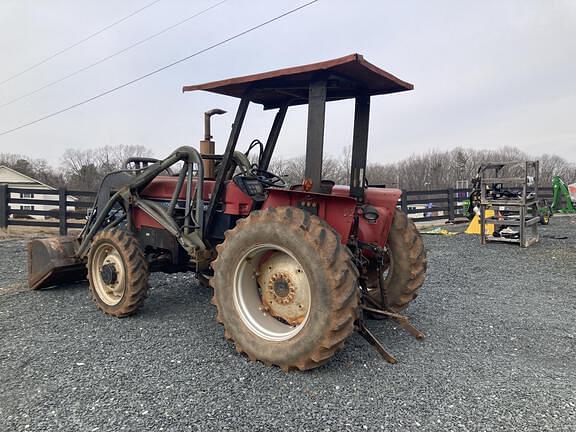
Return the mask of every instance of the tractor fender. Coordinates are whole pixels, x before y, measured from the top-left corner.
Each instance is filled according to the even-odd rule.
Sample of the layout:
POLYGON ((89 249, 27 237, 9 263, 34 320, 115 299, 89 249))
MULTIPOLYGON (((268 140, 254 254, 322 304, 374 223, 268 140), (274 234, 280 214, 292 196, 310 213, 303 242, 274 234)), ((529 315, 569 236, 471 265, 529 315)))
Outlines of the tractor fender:
POLYGON ((281 207, 288 206, 302 209, 323 219, 339 233, 341 238, 341 243, 346 244, 349 238, 353 224, 356 205, 356 200, 347 196, 332 195, 308 192, 299 190, 291 190, 270 188, 268 191, 268 197, 261 207, 264 209, 271 207, 281 207))
MULTIPOLYGON (((397 205, 402 193, 401 189, 389 188, 374 188, 367 187, 364 192, 364 204, 369 205, 378 212, 379 217, 374 221, 369 221, 363 217, 359 217, 358 234, 358 239, 363 242, 370 243, 375 243, 382 247, 386 245, 397 205)), ((349 196, 349 186, 336 185, 332 191, 332 195, 345 196, 349 196)))
MULTIPOLYGON (((303 209, 325 220, 340 234, 342 243, 347 244, 351 231, 357 204, 354 198, 349 197, 349 186, 334 186, 330 195, 301 191, 302 190, 269 189, 269 195, 261 208, 291 206, 303 209)), ((373 207, 378 213, 379 217, 374 221, 369 221, 363 217, 359 217, 358 232, 358 240, 368 243, 375 243, 382 247, 386 245, 397 205, 402 190, 390 188, 366 188, 364 203, 373 207)))
POLYGON ((393 221, 398 202, 401 196, 401 190, 397 189, 372 189, 368 188, 365 192, 365 203, 376 209, 379 215, 378 219, 374 222, 370 222, 361 217, 359 222, 358 233, 359 240, 369 243, 377 243, 380 247, 384 247, 388 241, 388 237, 393 221))

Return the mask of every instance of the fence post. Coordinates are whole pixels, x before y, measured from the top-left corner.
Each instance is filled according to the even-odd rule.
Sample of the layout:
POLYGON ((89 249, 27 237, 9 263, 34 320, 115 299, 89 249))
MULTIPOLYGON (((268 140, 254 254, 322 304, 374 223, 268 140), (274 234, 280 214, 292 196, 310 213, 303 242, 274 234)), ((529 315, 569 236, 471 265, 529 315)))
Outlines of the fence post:
POLYGON ((65 187, 61 187, 59 190, 59 233, 62 237, 67 235, 67 206, 66 201, 67 195, 67 191, 65 187))
POLYGON ((454 223, 455 215, 455 207, 454 194, 454 190, 453 188, 449 188, 447 189, 448 199, 448 223, 454 223))
POLYGON ((10 195, 8 190, 8 186, 5 184, 0 186, 0 228, 7 228, 8 224, 9 212, 9 199, 10 195))
POLYGON ((401 199, 401 211, 407 214, 408 209, 407 206, 407 198, 406 191, 402 190, 401 199))

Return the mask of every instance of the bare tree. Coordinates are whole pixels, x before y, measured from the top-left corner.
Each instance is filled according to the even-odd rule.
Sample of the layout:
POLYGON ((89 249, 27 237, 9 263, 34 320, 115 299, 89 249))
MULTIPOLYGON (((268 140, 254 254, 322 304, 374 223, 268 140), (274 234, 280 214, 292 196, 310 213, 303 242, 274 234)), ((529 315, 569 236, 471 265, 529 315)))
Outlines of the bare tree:
MULTIPOLYGON (((480 165, 485 162, 540 160, 540 186, 550 185, 553 176, 558 175, 568 182, 576 181, 576 164, 556 155, 545 154, 538 157, 529 155, 514 147, 504 147, 496 149, 472 149, 459 147, 449 151, 431 150, 424 154, 412 155, 398 162, 385 164, 372 161, 367 166, 367 179, 370 184, 382 184, 407 190, 416 190, 455 187, 458 180, 466 180, 474 177, 480 165)), ((48 184, 58 186, 67 183, 70 188, 89 190, 96 189, 103 176, 112 171, 121 169, 124 161, 131 156, 150 156, 150 150, 142 146, 134 145, 117 145, 84 150, 67 149, 62 156, 60 170, 54 170, 43 159, 34 159, 21 155, 9 153, 0 153, 0 164, 8 166, 48 184)), ((322 178, 332 180, 339 184, 349 184, 352 148, 347 146, 339 157, 324 157, 322 178)), ((289 184, 300 184, 304 178, 305 158, 302 156, 286 159, 276 156, 271 161, 269 170, 284 177, 289 184)), ((509 174, 514 175, 521 171, 520 165, 511 170, 509 174)))
MULTIPOLYGON (((452 187, 456 186, 458 180, 465 180, 473 178, 481 164, 489 162, 501 161, 506 162, 515 161, 540 160, 540 186, 551 185, 552 175, 559 175, 569 181, 576 180, 576 165, 556 155, 544 155, 537 157, 529 155, 513 147, 504 147, 499 149, 482 150, 459 148, 449 151, 443 151, 432 150, 424 154, 410 156, 398 162, 384 165, 376 163, 369 164, 367 170, 370 183, 382 183, 408 190, 417 190, 452 187)), ((509 170, 505 175, 515 176, 521 172, 523 168, 520 164, 509 170)))
MULTIPOLYGON (((301 184, 304 178, 305 160, 305 156, 300 156, 288 159, 284 159, 280 157, 274 157, 271 161, 269 170, 284 177, 289 184, 301 184)), ((350 173, 350 157, 351 151, 345 149, 340 158, 326 157, 323 159, 322 172, 322 178, 332 180, 339 184, 348 184, 350 173)))
POLYGON ((71 188, 83 190, 92 190, 96 189, 104 176, 109 173, 123 168, 124 161, 130 157, 136 157, 149 156, 152 152, 143 146, 135 145, 119 145, 115 146, 106 146, 93 149, 79 150, 81 149, 67 149, 64 153, 61 159, 61 165, 67 182, 71 188))
POLYGON ((47 161, 43 159, 35 159, 20 154, 6 153, 0 153, 0 165, 4 165, 19 172, 49 185, 57 187, 64 184, 64 178, 61 173, 58 172, 48 165, 47 161))

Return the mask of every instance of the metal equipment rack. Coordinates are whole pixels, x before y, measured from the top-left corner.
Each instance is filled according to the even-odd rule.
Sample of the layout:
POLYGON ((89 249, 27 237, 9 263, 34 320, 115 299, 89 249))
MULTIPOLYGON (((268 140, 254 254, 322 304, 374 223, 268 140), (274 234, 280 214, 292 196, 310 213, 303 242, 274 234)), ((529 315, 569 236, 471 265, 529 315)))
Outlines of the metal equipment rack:
POLYGON ((521 247, 526 247, 539 241, 538 226, 540 219, 538 205, 539 161, 527 161, 525 162, 507 162, 489 163, 482 165, 480 170, 481 188, 480 218, 481 232, 481 241, 483 245, 490 241, 495 241, 520 244, 521 247), (515 238, 490 235, 486 235, 486 224, 492 224, 496 227, 504 225, 518 229, 519 235, 515 238), (494 185, 508 185, 511 190, 520 190, 520 195, 516 197, 493 197, 494 185), (522 172, 520 177, 500 177, 505 167, 510 173, 515 167, 522 172), (494 217, 486 217, 487 208, 494 209, 494 217))

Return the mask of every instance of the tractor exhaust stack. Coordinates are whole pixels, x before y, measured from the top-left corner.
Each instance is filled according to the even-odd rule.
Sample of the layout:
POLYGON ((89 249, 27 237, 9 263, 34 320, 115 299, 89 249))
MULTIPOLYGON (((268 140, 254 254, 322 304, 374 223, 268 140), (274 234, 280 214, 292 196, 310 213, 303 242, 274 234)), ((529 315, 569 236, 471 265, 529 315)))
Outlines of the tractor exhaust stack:
MULTIPOLYGON (((200 152, 203 156, 206 155, 215 155, 215 143, 212 139, 211 130, 211 117, 214 115, 221 115, 226 113, 226 111, 219 109, 214 109, 207 111, 204 115, 204 140, 200 141, 200 152)), ((205 178, 214 178, 214 160, 203 160, 204 168, 205 178)))

